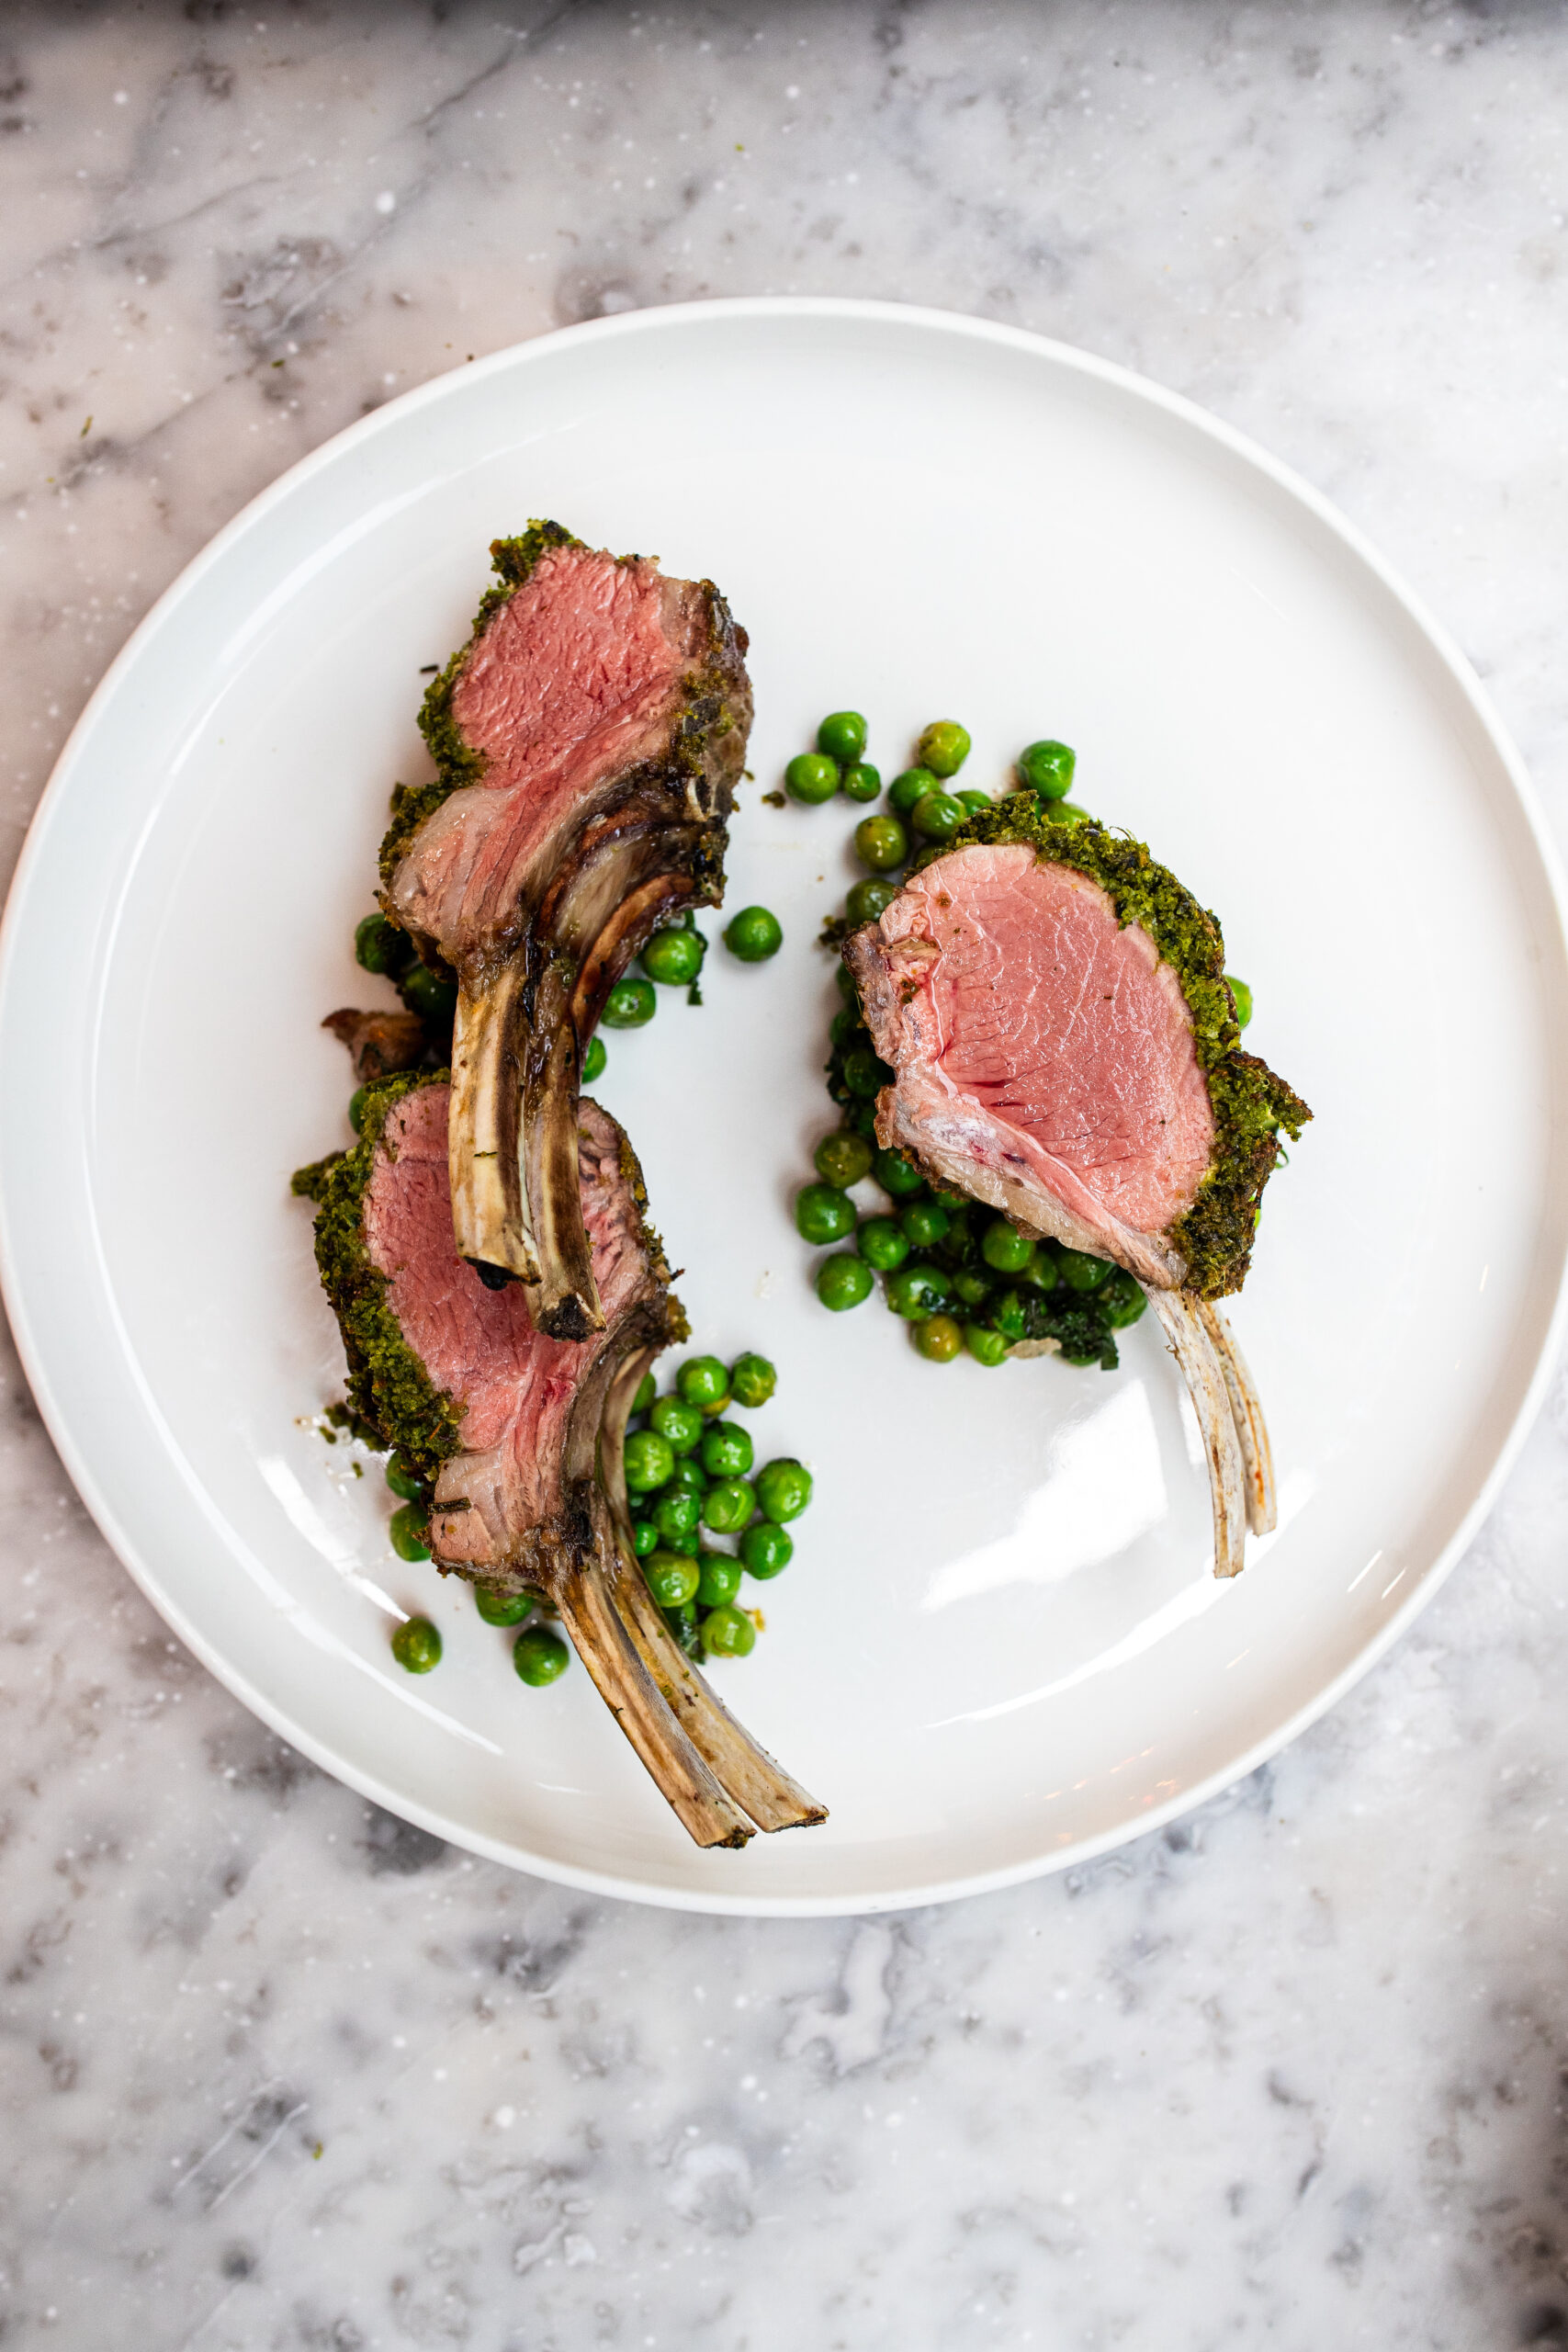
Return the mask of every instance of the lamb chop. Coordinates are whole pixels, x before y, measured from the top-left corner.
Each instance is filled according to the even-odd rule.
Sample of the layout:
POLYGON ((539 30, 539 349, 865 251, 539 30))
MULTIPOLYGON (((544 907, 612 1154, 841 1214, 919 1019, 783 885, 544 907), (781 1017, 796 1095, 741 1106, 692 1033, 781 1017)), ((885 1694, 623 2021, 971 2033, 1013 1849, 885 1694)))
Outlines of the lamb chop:
POLYGON ((727 831, 752 714, 745 638, 713 583, 664 578, 652 560, 591 550, 554 522, 535 522, 522 537, 492 543, 499 584, 484 597, 472 636, 429 688, 420 723, 439 770, 434 784, 397 789, 381 857, 384 910, 411 934, 427 963, 459 987, 452 1057, 451 1197, 457 1249, 493 1283, 520 1279, 540 1331, 575 1340, 604 1327, 578 1191, 576 1109, 581 1062, 611 988, 655 929, 722 896, 727 831))
POLYGON ((581 1102, 576 1162, 603 1324, 584 1341, 553 1340, 536 1329, 521 1285, 491 1289, 455 1250, 446 1170, 450 1087, 442 1073, 397 1075, 369 1090, 357 1147, 295 1180, 318 1199, 317 1261, 344 1337, 352 1409, 426 1482, 431 1550, 438 1566, 506 1591, 537 1590, 553 1603, 596 1685, 675 1814, 699 1845, 742 1846, 752 1833, 821 1821, 821 1809, 736 1723, 677 1645, 636 1561, 623 1467, 625 1426, 639 1383, 660 1351, 687 1331, 658 1238, 645 1221, 641 1171, 622 1130, 591 1100, 581 1102))
POLYGON ((1277 1517, 1269 1438, 1254 1385, 1216 1299, 1241 1287, 1249 1261, 1261 1193, 1280 1152, 1279 1130, 1296 1137, 1311 1112, 1258 1058, 1242 1052, 1218 923, 1145 848, 1092 822, 1055 822, 1029 793, 977 813, 950 849, 913 874, 878 920, 852 935, 844 948, 873 1038, 893 1080, 879 1095, 876 1133, 945 1185, 988 1204, 1023 1228, 1127 1268, 1154 1304, 1191 1395, 1210 1462, 1216 1576, 1243 1567, 1246 1527, 1267 1532, 1277 1517))

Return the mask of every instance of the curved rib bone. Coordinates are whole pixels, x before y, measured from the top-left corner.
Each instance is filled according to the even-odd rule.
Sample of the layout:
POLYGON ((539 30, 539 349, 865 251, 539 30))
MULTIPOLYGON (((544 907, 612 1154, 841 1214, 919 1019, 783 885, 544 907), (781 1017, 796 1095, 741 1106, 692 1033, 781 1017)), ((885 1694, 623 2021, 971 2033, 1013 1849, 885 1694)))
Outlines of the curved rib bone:
POLYGON ((1191 1396, 1208 1463, 1213 1512, 1215 1577, 1229 1578, 1244 1568, 1247 1517, 1241 1449, 1224 1376, 1196 1301, 1186 1293, 1145 1286, 1191 1396))
POLYGON ((1200 1312, 1224 1375, 1242 1456, 1248 1528, 1253 1534, 1263 1535, 1273 1532, 1277 1524, 1277 1502, 1270 1442, 1258 1393, 1227 1318, 1213 1302, 1200 1302, 1200 1312))

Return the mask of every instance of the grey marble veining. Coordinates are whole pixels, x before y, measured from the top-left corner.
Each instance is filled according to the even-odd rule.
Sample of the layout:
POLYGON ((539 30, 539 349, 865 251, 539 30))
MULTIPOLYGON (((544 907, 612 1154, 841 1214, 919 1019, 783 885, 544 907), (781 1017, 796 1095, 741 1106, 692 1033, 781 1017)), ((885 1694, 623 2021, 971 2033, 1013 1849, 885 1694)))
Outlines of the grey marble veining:
MULTIPOLYGON (((1404 1647, 1278 1763, 1183 1824, 1089 1870, 947 1909, 863 1923, 716 1923, 588 1900, 473 1862, 357 1801, 279 1746, 190 1662, 107 1554, 8 1365, 3 1464, 0 2342, 71 2347, 699 2347, 711 2352, 1099 2346, 1568 2346, 1565 1921, 1567 1391, 1561 1383, 1483 1536, 1404 1647)), ((1558 6, 863 5, 380 8, 194 1, 185 9, 12 8, 0 17, 0 606, 7 660, 0 741, 6 869, 65 729, 132 623, 216 527, 293 458, 395 391, 514 339, 612 309, 741 290, 858 292, 972 310, 1048 332, 1143 368, 1249 429, 1342 503, 1444 616, 1483 671, 1568 832, 1564 421, 1568 409, 1568 17, 1558 6)))

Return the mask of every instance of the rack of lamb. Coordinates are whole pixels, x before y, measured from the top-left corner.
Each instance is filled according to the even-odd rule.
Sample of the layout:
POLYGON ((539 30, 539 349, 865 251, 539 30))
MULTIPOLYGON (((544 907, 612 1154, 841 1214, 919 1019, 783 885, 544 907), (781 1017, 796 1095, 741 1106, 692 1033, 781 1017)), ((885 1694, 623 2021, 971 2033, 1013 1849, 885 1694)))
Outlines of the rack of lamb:
POLYGON ((878 1102, 877 1134, 943 1184, 992 1205, 1022 1228, 1121 1264, 1142 1284, 1156 1311, 1192 1397, 1210 1464, 1216 1576, 1234 1576, 1244 1566, 1246 1528, 1263 1533, 1276 1523, 1270 1445, 1255 1386, 1216 1299, 1241 1287, 1249 1262, 1261 1193, 1279 1155, 1280 1129, 1294 1139, 1312 1114, 1286 1082, 1241 1048, 1218 922, 1146 849, 1089 820, 1054 821, 1031 793, 978 811, 950 849, 913 873, 877 921, 853 933, 843 947, 877 1051, 891 1071, 878 1102))
POLYGON ((425 1485, 432 1553, 438 1566, 505 1591, 537 1590, 552 1603, 605 1702, 682 1825, 701 1846, 742 1846, 752 1833, 820 1822, 826 1814, 732 1719, 674 1641, 636 1561, 622 1461, 631 1400, 658 1354, 687 1329, 657 1237, 647 1223, 641 1173, 623 1130, 590 1099, 574 1107, 574 1169, 599 1310, 597 1329, 581 1340, 552 1339, 536 1326, 522 1285, 488 1286, 455 1250, 446 1156, 451 1091, 445 1073, 397 1075, 373 1083, 365 1096, 358 1145, 295 1179, 318 1203, 315 1252, 344 1338, 353 1409, 425 1485))
POLYGON ((435 971, 457 981, 449 1148, 452 1215, 457 1251, 492 1283, 522 1282, 536 1327, 555 1338, 581 1340, 603 1325, 577 1184, 577 1103, 581 1062, 610 989, 656 928, 722 896, 727 831, 752 717, 745 638, 713 583, 666 578, 652 559, 592 550, 554 522, 534 522, 521 537, 492 543, 497 585, 485 595, 470 639, 429 687, 420 722, 439 772, 431 785, 398 787, 381 855, 382 905, 435 971))

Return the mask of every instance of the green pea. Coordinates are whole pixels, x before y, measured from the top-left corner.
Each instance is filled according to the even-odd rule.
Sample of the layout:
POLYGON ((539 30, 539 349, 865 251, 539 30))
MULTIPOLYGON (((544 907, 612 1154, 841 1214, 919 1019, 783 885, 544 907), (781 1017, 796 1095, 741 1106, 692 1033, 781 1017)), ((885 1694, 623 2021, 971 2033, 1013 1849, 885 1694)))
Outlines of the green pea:
POLYGON ((709 1481, 698 1460, 693 1455, 676 1461, 670 1479, 665 1482, 665 1490, 675 1488, 694 1493, 699 1496, 705 1493, 709 1481))
POLYGON ((739 1356, 731 1368, 731 1395, 735 1403, 748 1409, 758 1409, 774 1395, 777 1384, 776 1369, 771 1362, 758 1353, 749 1351, 739 1356))
POLYGON ((455 986, 442 979, 421 961, 416 961, 398 978, 398 987, 407 1007, 422 1019, 434 1022, 449 1019, 456 1010, 457 991, 455 986))
POLYGON ((858 760, 864 748, 867 737, 867 722, 863 715, 851 709, 829 714, 819 725, 817 736, 818 752, 836 763, 851 763, 858 760))
POLYGON ((645 978, 627 977, 618 981, 610 990, 602 1013, 602 1021, 610 1027, 623 1029, 645 1025, 654 1015, 657 1001, 652 984, 645 978))
POLYGON ((729 1372, 716 1356, 707 1355, 689 1359, 681 1366, 676 1382, 678 1393, 684 1401, 704 1410, 725 1404, 729 1395, 729 1372))
POLYGON ((661 1539, 668 1543, 694 1532, 699 1523, 701 1513, 700 1498, 690 1491, 675 1488, 660 1492, 653 1506, 651 1515, 653 1522, 661 1539))
POLYGON ((967 820, 968 812, 962 802, 954 797, 934 790, 917 804, 910 820, 915 831, 926 840, 941 842, 950 841, 967 820))
POLYGON ((1049 805, 1047 812, 1053 821, 1070 826, 1075 826, 1088 820, 1089 812, 1080 806, 1067 800, 1060 800, 1049 805))
POLYGON ((570 1655, 568 1645, 557 1634, 542 1626, 533 1626, 522 1634, 513 1646, 513 1669, 524 1683, 531 1687, 545 1687, 557 1679, 568 1669, 570 1655))
POLYGON ((781 1457, 768 1463, 756 1480, 756 1498, 765 1519, 778 1525, 798 1517, 810 1504, 813 1487, 811 1474, 794 1457, 781 1457))
POLYGON ((1141 1318, 1147 1306, 1147 1296, 1134 1277, 1126 1269, 1115 1267, 1099 1290, 1097 1304, 1107 1326, 1113 1329, 1128 1328, 1141 1318))
POLYGON ((392 1550, 406 1562, 429 1560, 427 1511, 422 1505, 406 1503, 391 1515, 389 1534, 392 1550))
POLYGON ((842 775, 841 789, 845 797, 861 803, 873 801, 879 796, 881 789, 881 775, 875 766, 865 763, 857 763, 846 768, 842 775))
POLYGON ((634 1550, 638 1560, 646 1557, 659 1547, 659 1532, 650 1521, 641 1520, 633 1522, 634 1550))
POLYGON ((754 1457, 752 1440, 745 1430, 733 1422, 720 1420, 709 1424, 703 1436, 701 1453, 704 1467, 714 1479, 728 1479, 745 1476, 750 1470, 754 1457))
POLYGON ((846 1129, 841 1128, 821 1139, 814 1154, 814 1163, 824 1182, 841 1191, 861 1181, 870 1173, 874 1154, 865 1139, 846 1129))
POLYGON ((868 1265, 879 1272, 891 1272, 903 1264, 909 1255, 911 1243, 900 1224, 890 1217, 878 1216, 866 1219, 859 1226, 856 1240, 860 1254, 868 1265))
POLYGON ((987 1227, 981 1239, 981 1253, 987 1263, 1000 1272, 1015 1273, 1029 1264, 1034 1247, 1032 1238, 1014 1227, 1005 1218, 998 1217, 987 1227))
POLYGON ((793 1540, 784 1528, 765 1521, 746 1530, 740 1536, 739 1549, 739 1557, 747 1572, 760 1580, 770 1580, 788 1566, 794 1552, 793 1540))
POLYGON ((699 975, 706 951, 706 941, 703 934, 691 928, 668 928, 654 932, 641 952, 640 960, 649 978, 664 985, 690 985, 699 975))
POLYGON ((731 1606, 725 1606, 712 1611, 701 1620, 701 1634, 704 1646, 710 1654, 720 1657, 746 1657, 753 1649, 756 1638, 755 1626, 745 1612, 731 1606))
POLYGON ((957 773, 969 754, 972 738, 958 722, 943 720, 931 723, 922 730, 916 747, 919 763, 940 777, 950 778, 957 773))
POLYGON ((1062 1249, 1058 1262, 1062 1277, 1073 1291, 1087 1293, 1098 1290, 1107 1280, 1112 1270, 1111 1261, 1068 1249, 1062 1249))
POLYGON ((835 982, 846 1005, 858 1012, 860 1008, 858 987, 853 975, 846 965, 840 960, 834 967, 835 982))
POLYGON ((1249 985, 1233 975, 1226 974, 1225 978, 1235 1001, 1237 1024, 1243 1030, 1249 1024, 1253 1011, 1253 995, 1249 985))
POLYGON ((666 1440, 677 1457, 689 1453, 697 1446, 703 1434, 704 1421, 701 1409, 677 1396, 659 1398, 649 1411, 650 1427, 666 1440))
POLYGON ((386 1464, 385 1474, 386 1483, 392 1492, 404 1501, 418 1501, 424 1494, 424 1487, 417 1475, 399 1454, 393 1453, 386 1464))
POLYGON ((893 1081, 896 1073, 868 1046, 852 1047, 843 1057, 842 1072, 844 1083, 852 1094, 869 1099, 893 1081))
POLYGON ((700 1571, 695 1559, 662 1547, 654 1553, 644 1564, 643 1572, 649 1589, 661 1608, 677 1608, 694 1598, 699 1582, 700 1571))
POLYGON ((912 1335, 917 1351, 929 1361, 945 1363, 953 1361, 962 1351, 964 1343, 962 1329, 957 1321, 949 1315, 936 1314, 916 1324, 912 1335))
POLYGON ((870 1269, 861 1259, 847 1252, 837 1252, 828 1257, 818 1269, 816 1286, 819 1301, 833 1312, 846 1311, 864 1302, 874 1287, 874 1279, 870 1269))
POLYGON ((990 796, 980 788, 974 787, 965 789, 955 796, 971 815, 992 805, 990 796))
POLYGON ((656 1380, 650 1371, 642 1379, 636 1393, 630 1409, 634 1416, 649 1410, 657 1394, 656 1380))
POLYGON ((434 1624, 425 1617, 416 1616, 404 1621, 392 1634, 390 1645, 394 1658, 408 1673, 426 1674, 439 1664, 443 1652, 442 1637, 434 1624))
POLYGON ((532 1591, 509 1592, 493 1586, 480 1583, 473 1587, 476 1608, 483 1622, 492 1626, 508 1627, 517 1625, 531 1614, 536 1605, 536 1596, 532 1591))
POLYGON ((627 1487, 633 1493, 649 1492, 668 1483, 674 1467, 674 1453, 667 1439, 649 1428, 635 1432, 626 1439, 624 1453, 625 1477, 627 1487))
POLYGON ((363 1116, 369 1091, 368 1086, 362 1085, 351 1096, 347 1112, 348 1121, 354 1132, 358 1136, 362 1131, 363 1116))
POLYGON ((900 1268, 886 1278, 886 1299, 890 1309, 911 1322, 922 1320, 945 1307, 950 1297, 950 1283, 941 1269, 923 1263, 910 1263, 900 1268))
POLYGON ((898 894, 898 885, 874 875, 857 882, 849 890, 846 900, 846 914, 851 924, 856 928, 876 920, 898 894))
POLYGON ((1052 739, 1044 739, 1031 745, 1021 754, 1016 764, 1017 773, 1021 782, 1047 800, 1061 800, 1070 789, 1076 765, 1076 753, 1069 746, 1052 739))
POLYGON ((581 1066, 581 1081, 587 1084, 594 1082, 604 1071, 607 1062, 607 1050, 602 1038, 596 1035, 590 1042, 583 1056, 581 1066))
POLYGON ((853 838, 855 853, 863 864, 879 872, 890 870, 903 865, 909 854, 909 842, 906 828, 897 816, 878 812, 863 820, 855 829, 853 838))
POLYGON ((1053 1293, 1060 1284, 1060 1270, 1058 1257, 1037 1242, 1028 1264, 1018 1272, 1020 1280, 1028 1286, 1043 1294, 1053 1293))
POLYGON ((797 1229, 805 1240, 817 1246, 836 1242, 852 1231, 857 1218, 854 1204, 842 1190, 825 1183, 812 1183, 803 1188, 795 1199, 795 1216, 797 1229))
POLYGON ((394 977, 402 970, 413 952, 412 943, 406 933, 380 912, 366 916, 355 928, 354 948, 355 959, 362 968, 378 975, 394 977))
POLYGON ((900 1212, 898 1222, 911 1244, 919 1249, 932 1248, 948 1235, 951 1224, 949 1214, 933 1200, 919 1200, 911 1203, 900 1212))
POLYGON ((1001 1331, 971 1322, 964 1327, 964 1340, 969 1353, 977 1363, 988 1367, 995 1367, 1006 1361, 1008 1342, 1001 1331))
POLYGON ((787 792, 797 800, 809 805, 824 803, 838 792, 840 785, 840 768, 834 758, 819 753, 802 753, 791 760, 784 772, 784 782, 787 792))
POLYGON ((954 1295, 966 1306, 973 1308, 980 1306, 992 1293, 994 1285, 986 1274, 974 1268, 962 1268, 953 1272, 951 1279, 954 1295))
POLYGON ((740 1561, 725 1554, 710 1552, 702 1555, 699 1561, 700 1573, 694 1597, 698 1609, 705 1611, 726 1606, 733 1602, 740 1586, 742 1572, 740 1561))
POLYGON ((765 907, 754 906, 740 910, 726 928, 723 934, 726 946, 739 960, 752 964, 767 960, 778 952, 783 941, 783 931, 777 918, 765 907))
POLYGON ((892 1148, 883 1148, 877 1152, 874 1165, 875 1176, 882 1188, 897 1200, 908 1199, 926 1189, 923 1174, 901 1153, 892 1148))
POLYGON ((940 780, 931 769, 916 765, 897 775, 888 788, 889 806, 898 816, 908 816, 923 797, 939 787, 940 780))
POLYGON ((723 1479, 711 1487, 702 1500, 702 1521, 713 1532, 718 1533, 737 1533, 749 1524, 755 1511, 757 1500, 752 1485, 742 1477, 723 1479))
POLYGON ((829 1030, 830 1041, 836 1046, 848 1042, 864 1031, 864 1023, 859 1008, 844 1006, 830 1018, 829 1030))
POLYGON ((875 1140, 876 1106, 874 1100, 853 1102, 842 1107, 846 1125, 855 1133, 873 1144, 875 1140))

